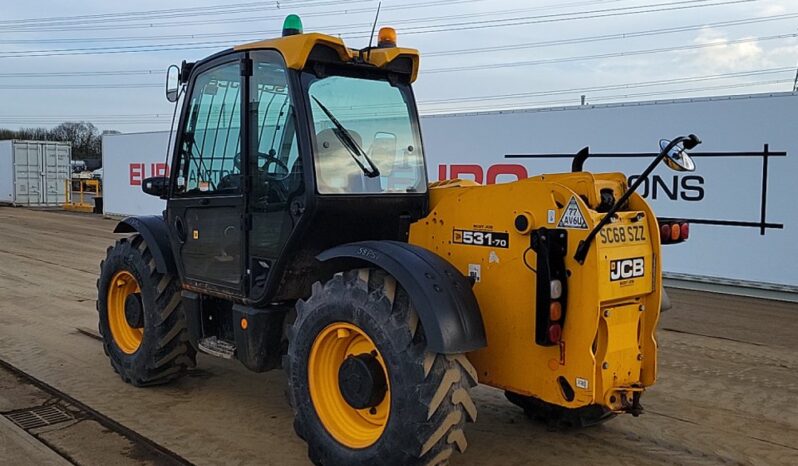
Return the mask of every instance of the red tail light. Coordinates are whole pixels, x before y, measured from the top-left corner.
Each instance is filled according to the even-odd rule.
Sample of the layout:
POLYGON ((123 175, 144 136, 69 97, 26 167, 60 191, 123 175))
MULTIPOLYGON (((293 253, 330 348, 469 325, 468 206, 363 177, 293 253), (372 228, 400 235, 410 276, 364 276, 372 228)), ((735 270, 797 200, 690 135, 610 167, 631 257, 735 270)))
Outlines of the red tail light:
POLYGON ((681 235, 681 229, 679 223, 675 223, 671 225, 670 240, 675 242, 679 240, 681 235))
POLYGON ((548 329, 548 338, 551 343, 556 343, 560 341, 562 334, 562 327, 558 324, 551 324, 548 329))
POLYGON ((670 238, 670 233, 671 229, 669 224, 662 224, 660 227, 660 233, 661 241, 664 242, 668 242, 670 238))
POLYGON ((689 235, 689 223, 685 221, 680 221, 669 219, 661 219, 659 224, 661 244, 668 244, 679 243, 688 239, 689 235))

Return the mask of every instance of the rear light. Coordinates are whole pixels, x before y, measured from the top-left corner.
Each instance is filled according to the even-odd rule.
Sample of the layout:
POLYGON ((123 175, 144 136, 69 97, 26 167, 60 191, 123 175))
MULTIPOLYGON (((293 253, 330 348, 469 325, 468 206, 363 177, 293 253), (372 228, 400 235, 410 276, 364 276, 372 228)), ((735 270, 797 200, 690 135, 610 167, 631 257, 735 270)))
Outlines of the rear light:
POLYGON ((550 286, 550 295, 551 299, 559 299, 562 295, 562 282, 556 279, 551 281, 550 286))
POLYGON ((689 225, 688 221, 668 219, 659 219, 660 236, 661 244, 672 244, 679 243, 688 239, 689 235, 689 225))
POLYGON ((560 341, 562 334, 562 327, 558 324, 552 324, 548 329, 548 338, 551 343, 557 343, 560 341))
POLYGON ((679 240, 681 236, 681 229, 679 224, 675 223, 671 225, 670 240, 675 242, 679 240))
POLYGON ((567 311, 568 285, 567 281, 568 273, 565 263, 565 259, 567 252, 567 231, 559 229, 553 230, 544 228, 531 231, 531 247, 537 254, 537 268, 536 297, 534 313, 535 325, 535 343, 542 346, 556 346, 562 344, 563 329, 567 311))
POLYGON ((561 303, 557 301, 553 301, 550 305, 549 316, 549 321, 559 321, 562 316, 562 307, 561 303))

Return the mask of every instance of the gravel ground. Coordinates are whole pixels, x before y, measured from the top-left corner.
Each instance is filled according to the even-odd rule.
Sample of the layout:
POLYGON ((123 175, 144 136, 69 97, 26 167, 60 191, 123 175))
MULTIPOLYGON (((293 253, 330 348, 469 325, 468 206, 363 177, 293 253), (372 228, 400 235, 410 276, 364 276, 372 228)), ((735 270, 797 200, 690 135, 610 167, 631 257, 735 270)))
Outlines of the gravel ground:
MULTIPOLYGON (((455 465, 555 463, 566 464, 798 464, 798 305, 691 291, 670 290, 674 308, 662 316, 659 337, 661 347, 658 383, 642 397, 646 412, 642 417, 622 416, 600 427, 568 432, 553 432, 527 419, 496 390, 481 386, 474 392, 480 419, 468 429, 469 451, 453 459, 455 465)), ((96 329, 95 286, 100 259, 114 239, 113 221, 96 216, 0 207, 0 358, 196 464, 245 464, 292 465, 307 464, 305 446, 293 433, 291 412, 284 397, 285 379, 281 371, 255 375, 238 364, 202 355, 193 374, 169 386, 141 390, 127 385, 113 372, 99 342, 75 329, 96 329)))

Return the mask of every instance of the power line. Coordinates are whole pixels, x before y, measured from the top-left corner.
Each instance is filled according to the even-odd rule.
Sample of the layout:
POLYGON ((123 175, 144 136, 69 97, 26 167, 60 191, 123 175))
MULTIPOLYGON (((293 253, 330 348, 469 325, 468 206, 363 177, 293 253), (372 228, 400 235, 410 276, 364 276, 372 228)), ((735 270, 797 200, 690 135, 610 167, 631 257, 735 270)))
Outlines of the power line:
POLYGON ((424 57, 444 56, 481 53, 544 47, 563 45, 571 45, 603 41, 652 36, 700 30, 707 28, 720 28, 754 24, 798 18, 798 13, 789 13, 763 17, 746 18, 712 23, 705 23, 656 29, 589 36, 566 39, 561 39, 528 43, 501 45, 503 46, 479 47, 423 53, 424 57))
POLYGON ((148 69, 146 70, 109 70, 79 71, 39 72, 24 72, 0 73, 0 78, 30 78, 53 77, 76 77, 99 76, 120 76, 143 75, 162 75, 167 74, 165 70, 148 69))
MULTIPOLYGON (((626 99, 701 92, 768 86, 793 82, 792 78, 786 79, 763 81, 758 81, 717 86, 696 87, 663 91, 602 96, 593 96, 590 101, 597 102, 620 101, 626 99)), ((426 109, 422 110, 422 115, 429 115, 446 113, 469 112, 482 110, 501 111, 517 110, 536 107, 575 104, 575 99, 559 99, 553 100, 519 103, 511 107, 499 108, 492 106, 456 107, 426 111, 426 109)), ((130 126, 152 125, 153 122, 162 122, 168 126, 169 116, 161 119, 147 118, 136 119, 102 120, 90 117, 86 120, 94 120, 103 125, 130 126)), ((0 123, 7 124, 57 124, 63 122, 64 118, 49 117, 44 119, 26 119, 26 117, 0 117, 0 123)))
POLYGON ((798 33, 746 38, 701 44, 695 44, 649 49, 576 56, 523 61, 460 66, 454 67, 435 68, 420 71, 424 74, 430 74, 480 70, 515 67, 532 66, 559 63, 624 57, 663 53, 676 51, 693 50, 746 43, 776 40, 798 37, 798 33))
MULTIPOLYGON (((650 36, 700 30, 704 28, 714 28, 729 27, 798 18, 798 13, 783 14, 763 17, 747 18, 711 23, 707 23, 630 32, 623 32, 606 35, 589 36, 519 44, 511 44, 500 46, 469 48, 422 53, 424 58, 432 57, 479 53, 567 45, 650 36)), ((65 72, 34 72, 0 73, 0 78, 31 78, 54 77, 115 76, 146 75, 165 75, 165 70, 148 69, 150 70, 108 70, 65 72)))
POLYGON ((43 84, 7 84, 0 85, 0 90, 47 90, 84 89, 122 89, 145 88, 156 88, 164 87, 164 84, 156 83, 108 83, 86 84, 73 84, 51 83, 43 84))
POLYGON ((736 72, 732 72, 709 75, 675 78, 597 86, 518 93, 498 94, 482 96, 476 96, 422 100, 418 104, 433 105, 447 103, 479 101, 511 99, 569 94, 579 94, 589 92, 659 86, 707 81, 722 79, 778 74, 788 72, 792 73, 794 67, 780 67, 774 68, 736 72))
POLYGON ((650 8, 642 11, 619 11, 623 8, 578 12, 579 16, 559 18, 553 16, 563 16, 563 14, 521 18, 514 18, 509 20, 488 20, 476 22, 453 23, 444 25, 413 27, 401 30, 403 35, 442 32, 453 32, 463 30, 471 30, 534 24, 553 23, 567 21, 604 18, 670 11, 683 10, 754 2, 759 0, 727 0, 714 3, 704 3, 712 0, 686 0, 677 2, 662 3, 628 8, 650 8), (502 21, 506 22, 502 24, 496 24, 502 21), (420 28, 427 28, 425 31, 420 28))
MULTIPOLYGON (((512 26, 622 16, 658 12, 682 10, 752 2, 758 0, 727 0, 718 2, 718 0, 681 0, 655 4, 580 11, 542 15, 525 16, 492 20, 487 20, 419 26, 404 28, 402 34, 417 34, 512 26)), ((172 28, 183 25, 218 24, 237 22, 249 22, 283 18, 274 16, 258 17, 251 16, 244 18, 222 19, 187 22, 172 22, 159 26, 168 26, 172 28)), ((356 28, 368 28, 372 23, 350 24, 331 26, 326 28, 354 38, 367 37, 368 31, 361 29, 356 32, 342 32, 356 28)), ((403 20, 393 22, 397 24, 409 24, 450 19, 451 15, 434 18, 403 20)), ((111 29, 117 30, 133 27, 115 26, 104 28, 99 24, 94 26, 69 29, 49 29, 45 31, 70 30, 88 30, 111 29)), ((529 9, 492 12, 492 15, 512 14, 521 11, 534 11, 539 8, 527 8, 529 9)), ((160 25, 152 23, 147 23, 135 27, 151 29, 160 25)), ((281 30, 264 31, 269 34, 279 33, 281 30)), ((0 32, 16 32, 5 27, 0 32)), ((333 12, 323 12, 316 15, 326 16, 333 12)), ((425 2, 430 6, 435 2, 425 2)), ((398 10, 401 6, 394 6, 398 10)))
MULTIPOLYGON (((765 81, 759 81, 717 86, 698 87, 661 91, 603 96, 593 96, 590 101, 599 102, 611 102, 634 98, 651 97, 663 95, 670 95, 723 90, 747 88, 765 86, 771 86, 779 84, 792 83, 793 78, 765 81)), ((546 106, 575 104, 575 99, 561 99, 554 100, 520 103, 512 107, 498 108, 491 106, 457 107, 427 111, 423 110, 421 116, 447 113, 462 113, 482 110, 501 111, 507 111, 546 106)), ((122 119, 118 120, 97 120, 98 124, 121 126, 151 126, 153 122, 163 122, 164 125, 168 125, 169 117, 158 120, 150 118, 143 118, 139 120, 122 119)), ((0 123, 7 124, 56 124, 66 121, 62 118, 22 120, 18 117, 0 117, 0 123)))
MULTIPOLYGON (((240 37, 252 34, 265 34, 282 32, 277 30, 266 31, 262 30, 243 31, 216 33, 182 34, 116 37, 94 37, 30 39, 0 39, 0 43, 15 44, 42 43, 63 43, 98 42, 121 41, 189 39, 230 36, 240 37)), ((441 20, 460 18, 469 18, 515 14, 521 12, 537 11, 543 8, 550 9, 554 6, 471 13, 431 17, 426 17, 391 21, 391 25, 412 24, 427 22, 437 22, 441 20)), ((472 3, 484 0, 450 0, 443 2, 432 2, 426 1, 408 4, 404 4, 384 7, 384 11, 392 11, 409 9, 416 10, 420 8, 437 6, 441 3, 447 4, 472 3)), ((304 17, 319 16, 334 16, 344 14, 367 13, 373 13, 373 8, 350 9, 303 14, 304 17)), ((371 27, 371 23, 364 23, 360 25, 332 26, 331 28, 371 27)), ((260 19, 283 20, 282 14, 274 16, 260 17, 260 19)), ((574 4, 596 3, 595 0, 591 2, 575 2, 568 4, 560 4, 556 6, 561 7, 574 4)), ((624 0, 608 0, 612 1, 626 1, 624 0)))
MULTIPOLYGON (((428 73, 433 73, 447 71, 478 70, 511 66, 523 66, 597 59, 601 58, 618 57, 704 48, 725 45, 744 43, 761 40, 771 40, 796 37, 798 34, 780 34, 782 35, 753 38, 748 38, 704 44, 694 44, 671 47, 604 54, 586 55, 574 57, 564 57, 528 62, 518 62, 489 65, 475 65, 470 67, 448 68, 443 68, 425 71, 428 73)), ((153 83, 113 83, 79 84, 47 83, 45 84, 14 84, 0 85, 0 90, 51 89, 124 89, 161 87, 163 84, 153 83)), ((792 67, 786 68, 773 68, 762 70, 720 74, 687 79, 706 79, 730 76, 744 76, 789 71, 793 71, 792 67)), ((501 96, 469 97, 458 99, 460 100, 489 99, 518 97, 522 94, 506 94, 501 96)), ((670 80, 647 81, 646 84, 661 84, 666 83, 670 80)), ((582 88, 581 91, 595 90, 597 88, 582 88)), ((452 99, 439 99, 444 102, 452 99)), ((612 86, 630 86, 626 84, 612 86)), ((540 95, 540 93, 531 93, 535 95, 540 95)))
MULTIPOLYGON (((691 83, 714 80, 788 73, 792 73, 794 67, 781 67, 761 70, 753 70, 706 75, 636 82, 577 88, 543 90, 534 92, 491 95, 425 100, 419 100, 419 105, 427 106, 475 101, 515 99, 514 105, 518 105, 517 98, 544 97, 571 94, 578 95, 585 92, 596 92, 691 83)), ((115 121, 130 119, 152 120, 162 118, 170 119, 170 113, 129 114, 79 114, 38 116, 32 115, 9 117, 0 116, 0 120, 57 120, 62 121, 66 119, 85 118, 96 120, 106 120, 111 119, 115 121)), ((791 81, 787 79, 780 79, 761 82, 760 81, 691 89, 698 90, 714 89, 756 85, 767 85, 791 81)), ((605 99, 619 96, 593 96, 590 100, 605 99)), ((670 90, 660 90, 652 93, 656 95, 672 92, 670 90)), ((640 94, 623 94, 627 96, 651 95, 651 91, 640 94)), ((574 99, 545 102, 574 102, 574 99)), ((362 107, 378 107, 381 105, 366 105, 362 107)), ((684 92, 684 90, 674 90, 673 92, 684 92)), ((484 105, 476 108, 485 108, 484 105)))
MULTIPOLYGON (((44 25, 36 27, 4 27, 0 33, 19 33, 42 32, 101 30, 139 29, 150 29, 162 27, 176 28, 176 27, 214 24, 212 25, 248 22, 261 22, 265 20, 282 20, 286 14, 277 15, 257 16, 250 15, 240 18, 220 18, 184 21, 170 21, 162 23, 154 22, 135 24, 109 24, 101 22, 93 22, 59 25, 44 25)), ((374 12, 374 7, 348 8, 340 9, 333 11, 304 11, 304 8, 316 8, 326 6, 332 6, 341 7, 341 2, 334 0, 318 1, 312 5, 300 6, 294 10, 302 13, 302 17, 311 17, 360 13, 370 13, 374 12)), ((414 8, 423 8, 457 4, 482 2, 486 0, 433 0, 415 4, 414 8)), ((411 7, 401 3, 400 5, 386 6, 385 10, 403 10, 411 7)), ((232 11, 226 10, 221 12, 204 14, 201 16, 229 15, 232 11)), ((375 0, 357 0, 349 3, 369 3, 375 0)), ((236 10, 231 13, 238 13, 236 10)), ((183 17, 177 14, 178 18, 183 17)))
MULTIPOLYGON (((165 19, 200 16, 207 16, 228 15, 262 10, 266 7, 280 10, 281 4, 277 1, 270 2, 255 2, 204 7, 197 7, 166 10, 134 11, 126 13, 75 16, 58 19, 46 19, 8 20, 0 21, 0 26, 13 30, 27 29, 48 30, 43 28, 58 26, 77 26, 115 23, 140 20, 144 19, 149 20, 165 19)), ((339 0, 302 0, 288 1, 282 0, 286 7, 293 8, 304 8, 321 6, 372 2, 375 0, 351 0, 347 1, 339 0)))
MULTIPOLYGON (((427 52, 423 54, 424 58, 468 54, 474 54, 536 48, 599 42, 604 41, 619 40, 640 37, 647 37, 700 30, 706 28, 721 28, 755 24, 798 18, 798 13, 783 14, 761 17, 748 18, 710 23, 705 23, 674 27, 599 35, 525 43, 485 47, 477 47, 451 50, 427 52)), ((57 42, 61 41, 72 42, 103 42, 127 40, 154 40, 230 36, 240 37, 249 34, 257 34, 259 31, 246 31, 248 32, 196 34, 142 37, 92 38, 66 39, 43 39, 42 42, 57 42)), ((0 43, 33 43, 39 40, 26 41, 6 40, 0 39, 0 43)), ((39 77, 39 75, 19 74, 18 77, 39 77)), ((10 73, 0 73, 0 77, 10 77, 10 73)), ((133 73, 136 74, 152 74, 152 70, 147 73, 133 73)), ((114 74, 112 73, 96 72, 96 74, 114 74)), ((162 70, 157 74, 163 74, 162 70)))
MULTIPOLYGON (((65 43, 97 42, 101 43, 119 41, 138 41, 161 40, 192 39, 206 38, 233 37, 239 38, 257 34, 261 37, 266 34, 281 33, 281 29, 268 31, 263 30, 207 33, 178 34, 139 36, 61 38, 29 39, 0 39, 0 43, 9 44, 65 43)), ((427 1, 388 6, 382 10, 400 10, 433 7, 442 4, 450 5, 464 3, 473 3, 485 0, 441 0, 433 2, 427 1)), ((333 16, 356 13, 373 13, 373 8, 350 9, 303 14, 304 17, 315 16, 333 16)), ((273 20, 282 20, 285 15, 275 15, 261 18, 273 20)), ((425 17, 413 21, 426 21, 425 17)), ((469 17, 472 15, 455 15, 469 17)))
MULTIPOLYGON (((739 39, 701 44, 692 44, 659 48, 566 57, 553 58, 530 61, 510 62, 490 64, 472 65, 457 67, 436 68, 428 70, 422 70, 422 74, 433 74, 447 72, 454 72, 491 69, 549 64, 635 56, 689 50, 693 50, 746 43, 798 37, 798 33, 739 39)), ((111 83, 89 84, 40 84, 0 85, 0 89, 63 89, 132 88, 141 87, 139 88, 159 87, 163 84, 149 83, 133 83, 115 84, 111 83)))
MULTIPOLYGON (((784 79, 764 81, 757 81, 733 84, 714 86, 697 87, 638 93, 622 94, 599 96, 591 96, 591 102, 616 102, 628 99, 681 94, 745 88, 765 86, 772 86, 792 82, 792 78, 784 79)), ((444 108, 431 110, 423 109, 422 115, 459 112, 475 111, 479 110, 494 111, 511 110, 544 106, 567 105, 577 105, 576 97, 571 99, 563 99, 542 101, 522 102, 515 103, 511 106, 497 107, 495 104, 483 106, 461 107, 444 108)))
MULTIPOLYGON (((0 54, 0 58, 19 58, 44 57, 72 55, 112 54, 188 50, 194 50, 221 47, 227 45, 233 45, 235 41, 205 41, 177 44, 161 44, 126 46, 100 47, 89 47, 66 49, 34 50, 5 52, 5 54, 0 54)), ((616 12, 612 16, 657 12, 712 6, 717 6, 755 1, 756 0, 726 0, 719 3, 705 4, 698 5, 694 4, 669 7, 652 10, 638 11, 616 12)), ((477 21, 476 25, 468 27, 461 27, 456 30, 468 29, 482 29, 490 27, 501 27, 518 25, 523 23, 501 24, 486 24, 477 21)), ((415 27, 403 32, 403 34, 415 34, 429 32, 441 32, 454 30, 448 26, 443 29, 422 31, 415 27)), ((606 13, 600 16, 582 16, 578 17, 541 20, 536 22, 566 21, 608 16, 606 13)), ((712 1, 714 0, 685 0, 678 2, 665 3, 656 5, 668 5, 712 1)), ((491 20, 484 22, 504 21, 508 20, 491 20)), ((476 23, 453 23, 463 25, 476 23)), ((619 9, 609 9, 600 11, 617 10, 619 9)), ((252 38, 248 40, 257 40, 260 38, 252 38)), ((639 6, 633 8, 644 8, 639 6)), ((428 28, 432 26, 422 26, 428 28)))

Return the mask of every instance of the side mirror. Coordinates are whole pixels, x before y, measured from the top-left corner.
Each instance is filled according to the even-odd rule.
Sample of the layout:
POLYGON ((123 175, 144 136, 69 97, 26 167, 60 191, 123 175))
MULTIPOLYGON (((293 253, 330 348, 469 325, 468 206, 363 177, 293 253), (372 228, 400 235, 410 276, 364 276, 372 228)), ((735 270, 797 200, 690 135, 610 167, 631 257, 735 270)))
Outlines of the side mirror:
POLYGON ((175 65, 170 65, 167 71, 166 84, 166 97, 169 102, 173 103, 177 101, 179 96, 180 76, 180 69, 175 65))
POLYGON ((159 197, 164 199, 168 196, 169 178, 164 176, 153 177, 145 178, 142 183, 142 191, 147 194, 159 197))
MULTIPOLYGON (((694 142, 691 138, 682 143, 679 143, 672 147, 665 155, 664 161, 668 167, 675 171, 685 172, 683 171, 691 172, 695 170, 695 164, 693 160, 686 151, 687 146, 694 147, 701 141, 694 142)), ((660 150, 664 150, 670 145, 671 141, 666 139, 661 139, 659 143, 660 147, 660 150)), ((696 136, 690 135, 694 138, 696 136)))

